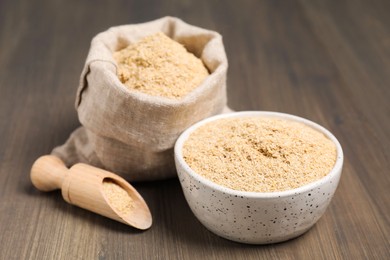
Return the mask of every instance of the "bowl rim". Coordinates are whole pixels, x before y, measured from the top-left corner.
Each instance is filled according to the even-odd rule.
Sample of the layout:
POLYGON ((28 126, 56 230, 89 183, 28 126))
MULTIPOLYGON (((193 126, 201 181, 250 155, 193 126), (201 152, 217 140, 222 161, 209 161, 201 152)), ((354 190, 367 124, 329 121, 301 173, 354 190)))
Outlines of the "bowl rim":
POLYGON ((239 112, 234 112, 217 115, 202 120, 189 127, 180 135, 175 144, 174 149, 175 163, 179 163, 190 176, 201 183, 215 190, 228 194, 235 195, 240 197, 259 198, 275 198, 286 197, 303 193, 309 192, 319 187, 320 185, 332 180, 340 176, 344 159, 342 147, 336 137, 328 130, 322 126, 314 122, 304 118, 290 114, 278 112, 266 111, 241 111, 239 112), (218 184, 202 176, 191 169, 184 159, 182 153, 182 149, 183 145, 193 131, 194 132, 198 127, 210 122, 225 118, 234 118, 236 117, 268 117, 284 119, 302 123, 322 133, 327 137, 335 144, 337 153, 335 165, 327 175, 318 180, 290 190, 271 192, 255 192, 235 190, 218 184))

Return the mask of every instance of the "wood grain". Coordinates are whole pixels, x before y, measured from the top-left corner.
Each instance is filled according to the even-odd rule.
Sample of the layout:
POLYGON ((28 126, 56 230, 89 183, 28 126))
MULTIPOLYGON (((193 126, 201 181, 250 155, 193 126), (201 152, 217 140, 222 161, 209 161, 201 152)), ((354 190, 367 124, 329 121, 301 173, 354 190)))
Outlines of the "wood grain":
POLYGON ((384 0, 328 1, 313 0, 275 1, 179 1, 72 1, 20 1, 2 0, 0 7, 0 259, 386 259, 390 254, 390 134, 390 2, 384 0), (134 184, 152 210, 154 223, 150 230, 142 232, 63 202, 60 192, 41 193, 32 186, 29 177, 29 170, 35 159, 62 143, 79 124, 74 106, 76 88, 92 36, 112 26, 148 21, 166 15, 177 16, 192 24, 218 31, 223 35, 230 66, 228 76, 229 105, 236 110, 264 110, 285 112, 308 118, 326 127, 334 133, 342 145, 345 155, 345 166, 339 187, 327 212, 311 230, 302 236, 289 242, 265 246, 250 246, 227 241, 212 234, 197 221, 187 205, 177 179, 155 182, 134 184))

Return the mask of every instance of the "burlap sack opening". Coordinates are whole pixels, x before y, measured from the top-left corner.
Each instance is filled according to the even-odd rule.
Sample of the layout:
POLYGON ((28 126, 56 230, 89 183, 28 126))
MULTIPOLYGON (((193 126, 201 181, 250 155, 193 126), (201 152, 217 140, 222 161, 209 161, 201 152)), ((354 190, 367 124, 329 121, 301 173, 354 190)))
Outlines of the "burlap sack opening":
POLYGON ((81 77, 76 99, 76 108, 82 126, 74 131, 65 144, 54 149, 52 153, 63 159, 68 166, 81 162, 87 163, 119 174, 131 181, 154 180, 172 177, 176 175, 173 157, 173 146, 180 133, 196 122, 210 116, 222 113, 226 105, 226 74, 228 65, 221 35, 215 32, 190 25, 176 18, 166 17, 157 20, 141 24, 117 26, 99 34, 93 38, 88 56, 81 77), (161 31, 184 46, 202 60, 208 69, 210 74, 200 86, 179 101, 161 97, 152 96, 129 90, 120 82, 116 74, 117 66, 112 53, 146 36, 161 31))

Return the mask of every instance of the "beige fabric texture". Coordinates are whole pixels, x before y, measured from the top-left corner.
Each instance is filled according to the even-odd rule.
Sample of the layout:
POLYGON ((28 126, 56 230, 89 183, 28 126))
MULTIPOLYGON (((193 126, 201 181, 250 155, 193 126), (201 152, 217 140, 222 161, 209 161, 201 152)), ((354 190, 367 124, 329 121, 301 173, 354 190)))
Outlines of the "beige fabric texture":
POLYGON ((113 27, 106 31, 99 34, 92 39, 91 46, 81 76, 75 104, 82 127, 75 130, 65 144, 54 149, 52 153, 64 160, 67 166, 82 162, 117 173, 130 181, 158 180, 176 176, 173 155, 173 147, 178 136, 188 127, 200 120, 223 112, 226 106, 226 76, 228 64, 221 35, 215 32, 190 25, 175 17, 166 17, 146 23, 113 27), (141 38, 160 31, 164 33, 184 46, 202 60, 211 73, 200 86, 180 100, 176 100, 148 95, 138 92, 128 90, 120 81, 116 74, 117 65, 113 57, 113 52, 123 48, 141 38))

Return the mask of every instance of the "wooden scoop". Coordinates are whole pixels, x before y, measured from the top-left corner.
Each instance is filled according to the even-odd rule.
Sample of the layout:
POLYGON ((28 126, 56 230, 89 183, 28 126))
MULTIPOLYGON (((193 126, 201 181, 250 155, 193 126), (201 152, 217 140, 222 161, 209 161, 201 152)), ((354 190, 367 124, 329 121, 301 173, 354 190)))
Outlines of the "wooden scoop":
MULTIPOLYGON (((149 208, 139 193, 127 182, 122 178, 112 173, 86 164, 78 163, 68 169, 58 157, 51 155, 46 155, 37 159, 33 165, 31 171, 31 179, 34 186, 41 191, 49 191, 61 189, 63 198, 69 203, 107 217, 112 219, 142 230, 148 229, 152 223, 152 217, 149 208), (131 204, 130 211, 125 211, 113 204, 103 186, 106 181, 120 186, 130 197, 131 204)), ((120 202, 120 197, 114 199, 120 202)))

